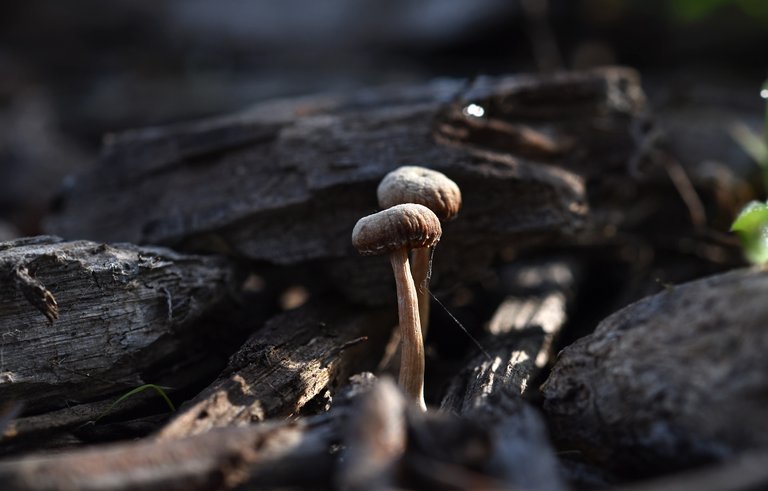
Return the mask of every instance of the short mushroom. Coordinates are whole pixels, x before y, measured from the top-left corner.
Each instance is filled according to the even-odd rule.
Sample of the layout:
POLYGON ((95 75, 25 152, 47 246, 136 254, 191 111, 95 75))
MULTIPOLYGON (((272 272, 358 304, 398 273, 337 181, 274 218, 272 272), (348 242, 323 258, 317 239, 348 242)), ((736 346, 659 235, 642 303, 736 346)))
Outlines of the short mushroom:
MULTIPOLYGON (((402 166, 386 175, 380 183, 377 190, 377 195, 380 207, 385 208, 404 203, 415 203, 423 205, 432 210, 441 222, 446 222, 455 218, 461 206, 462 197, 458 185, 452 180, 440 172, 418 166, 402 166)), ((430 248, 424 248, 413 251, 412 266, 414 281, 417 287, 417 295, 421 322, 422 336, 426 338, 429 320, 429 289, 428 284, 429 266, 431 253, 430 248)))
POLYGON ((423 395, 424 377, 424 348, 415 287, 409 265, 408 254, 410 249, 430 248, 438 242, 442 232, 440 222, 436 215, 426 207, 418 204, 401 204, 365 217, 359 220, 355 226, 352 235, 352 243, 361 254, 368 255, 389 254, 395 277, 398 301, 399 324, 401 333, 401 360, 399 378, 399 383, 406 393, 416 401, 422 409, 427 410, 423 395))

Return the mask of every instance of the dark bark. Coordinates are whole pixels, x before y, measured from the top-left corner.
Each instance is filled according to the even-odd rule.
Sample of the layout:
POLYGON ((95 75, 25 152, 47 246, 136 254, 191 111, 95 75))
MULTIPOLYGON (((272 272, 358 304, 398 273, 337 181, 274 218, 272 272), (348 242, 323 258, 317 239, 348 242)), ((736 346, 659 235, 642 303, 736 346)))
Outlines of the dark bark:
MULTIPOLYGON (((284 489, 293 487, 303 489, 392 489, 510 489, 510 482, 531 482, 530 473, 520 468, 502 470, 496 467, 500 456, 510 445, 494 445, 490 430, 473 421, 446 414, 424 414, 406 401, 400 390, 389 380, 373 383, 342 395, 339 402, 328 413, 295 421, 268 422, 231 428, 217 428, 205 433, 182 438, 164 440, 148 439, 70 451, 65 453, 32 455, 0 462, 0 488, 10 490, 43 490, 98 489, 103 491, 168 490, 284 489), (507 479, 512 472, 522 472, 517 481, 507 479), (487 474, 488 469, 499 475, 487 474)), ((527 452, 535 460, 539 448, 532 446, 527 452)), ((507 461, 521 456, 513 453, 506 456, 507 461)), ((536 486, 527 489, 559 489, 536 486)))
POLYGON ((627 473, 669 470, 727 457, 739 451, 768 444, 768 421, 765 417, 764 396, 768 391, 768 363, 765 354, 768 344, 765 320, 768 316, 768 275, 760 268, 736 271, 678 286, 670 286, 666 291, 640 301, 610 316, 599 325, 595 332, 563 350, 542 390, 545 409, 552 424, 554 436, 568 447, 579 449, 585 457, 627 473))
POLYGON ((541 77, 519 76, 475 81, 443 80, 420 86, 368 91, 345 96, 306 98, 264 104, 238 115, 167 128, 143 130, 114 137, 106 148, 103 166, 81 177, 71 191, 62 212, 50 221, 49 229, 62 235, 171 245, 208 250, 226 249, 242 256, 284 264, 321 259, 331 278, 353 298, 377 303, 392 293, 378 281, 386 267, 373 259, 358 258, 349 241, 355 220, 377 209, 375 187, 384 174, 402 164, 422 164, 444 172, 461 186, 465 199, 460 218, 445 227, 434 277, 468 278, 486 267, 500 246, 511 243, 520 248, 544 242, 552 244, 582 227, 586 211, 584 180, 608 173, 626 176, 624 164, 636 149, 633 133, 642 118, 643 98, 636 73, 624 68, 541 77), (487 115, 479 119, 464 111, 469 103, 484 107, 487 115))
POLYGON ((27 410, 62 407, 72 401, 81 401, 142 385, 142 372, 171 355, 191 333, 193 323, 227 294, 234 285, 235 276, 229 264, 219 258, 183 255, 161 248, 98 244, 85 241, 65 242, 49 236, 0 243, 0 273, 5 279, 0 298, 0 399, 23 401, 27 410))

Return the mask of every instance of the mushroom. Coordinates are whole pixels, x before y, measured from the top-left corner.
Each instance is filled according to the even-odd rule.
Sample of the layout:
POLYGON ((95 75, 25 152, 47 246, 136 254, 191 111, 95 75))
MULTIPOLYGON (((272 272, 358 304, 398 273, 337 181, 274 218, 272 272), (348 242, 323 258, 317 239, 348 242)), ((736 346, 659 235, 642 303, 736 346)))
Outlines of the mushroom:
POLYGON ((422 410, 427 410, 423 395, 424 377, 424 348, 415 287, 409 265, 408 254, 410 249, 430 248, 439 241, 442 232, 440 222, 436 215, 426 207, 418 204, 400 204, 360 219, 353 229, 352 238, 353 245, 362 255, 378 255, 388 253, 395 277, 398 301, 399 324, 401 333, 401 360, 399 376, 399 384, 409 396, 416 400, 422 410))
MULTIPOLYGON (((385 208, 404 203, 415 203, 423 205, 432 210, 441 222, 447 222, 455 218, 461 206, 461 193, 457 184, 442 173, 437 171, 418 166, 402 166, 386 175, 378 186, 377 195, 380 207, 385 208)), ((414 280, 417 287, 417 295, 421 324, 422 336, 426 339, 429 320, 429 310, 430 306, 428 280, 431 255, 431 247, 414 250, 412 257, 412 268, 414 280)))

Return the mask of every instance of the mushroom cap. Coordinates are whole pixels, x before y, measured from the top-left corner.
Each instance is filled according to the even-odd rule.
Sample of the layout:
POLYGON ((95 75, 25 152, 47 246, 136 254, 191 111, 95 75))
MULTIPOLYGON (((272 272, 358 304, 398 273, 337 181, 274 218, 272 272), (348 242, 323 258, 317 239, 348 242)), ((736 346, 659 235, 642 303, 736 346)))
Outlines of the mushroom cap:
POLYGON ((439 241, 442 233, 440 222, 436 215, 428 208, 418 204, 409 203, 394 206, 374 214, 361 218, 354 227, 352 234, 352 244, 362 255, 378 255, 388 253, 401 248, 411 249, 431 247, 439 241))
POLYGON ((387 174, 380 183, 377 190, 377 194, 380 207, 385 208, 404 203, 415 203, 423 205, 432 210, 441 221, 449 221, 456 216, 461 206, 461 193, 457 184, 442 173, 437 171, 418 166, 403 166, 387 174))

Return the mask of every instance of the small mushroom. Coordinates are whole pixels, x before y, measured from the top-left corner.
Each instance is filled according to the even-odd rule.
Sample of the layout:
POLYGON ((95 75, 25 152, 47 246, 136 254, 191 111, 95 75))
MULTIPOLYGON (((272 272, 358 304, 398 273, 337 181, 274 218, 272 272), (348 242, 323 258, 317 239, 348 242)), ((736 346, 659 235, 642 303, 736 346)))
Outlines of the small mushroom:
POLYGON ((398 301, 399 323, 401 334, 401 362, 399 376, 399 384, 409 396, 416 400, 422 410, 427 410, 423 395, 424 377, 424 348, 415 286, 411 274, 408 257, 409 250, 433 247, 439 240, 442 232, 440 222, 436 215, 426 207, 418 204, 401 204, 365 217, 359 220, 355 226, 352 235, 353 246, 362 254, 367 255, 389 254, 395 277, 398 301))
MULTIPOLYGON (((423 205, 432 210, 441 222, 447 222, 455 218, 461 206, 461 193, 457 184, 442 173, 437 171, 418 166, 402 166, 386 175, 378 186, 377 195, 380 207, 385 208, 404 203, 415 203, 423 205)), ((414 280, 417 287, 417 295, 421 322, 422 336, 426 339, 429 320, 429 310, 430 306, 428 281, 431 252, 430 247, 414 250, 412 258, 412 268, 414 280)))

